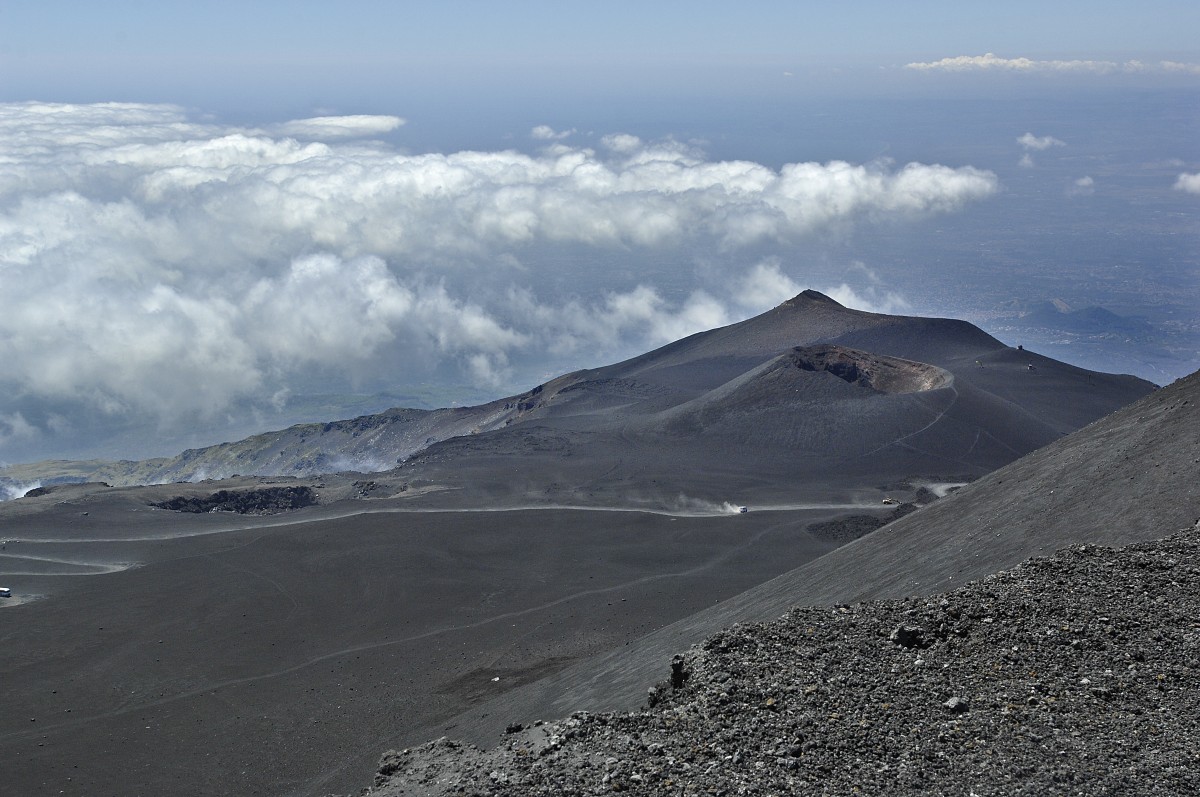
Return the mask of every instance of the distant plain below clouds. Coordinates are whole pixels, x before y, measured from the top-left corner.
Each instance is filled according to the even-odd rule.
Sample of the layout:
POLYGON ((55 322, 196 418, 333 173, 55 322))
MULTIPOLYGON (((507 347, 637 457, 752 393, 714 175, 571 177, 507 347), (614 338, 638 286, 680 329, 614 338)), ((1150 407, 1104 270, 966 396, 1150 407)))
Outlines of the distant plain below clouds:
POLYGON ((512 358, 585 350, 592 359, 634 351, 760 311, 801 290, 780 259, 761 252, 852 223, 950 212, 995 194, 999 180, 987 170, 931 164, 788 163, 777 170, 749 161, 712 161, 693 146, 614 133, 585 146, 566 143, 584 136, 539 125, 531 131, 536 150, 408 154, 392 143, 405 120, 395 116, 322 116, 251 128, 217 124, 170 105, 14 103, 0 106, 0 407, 8 439, 49 433, 50 414, 37 417, 27 409, 45 401, 120 418, 211 417, 241 400, 268 404, 317 372, 355 386, 394 385, 449 366, 475 385, 499 387, 511 376, 512 358), (575 296, 549 295, 542 287, 554 270, 552 251, 626 253, 633 259, 680 248, 702 249, 722 264, 720 281, 671 299, 647 279, 590 274, 597 291, 575 296))

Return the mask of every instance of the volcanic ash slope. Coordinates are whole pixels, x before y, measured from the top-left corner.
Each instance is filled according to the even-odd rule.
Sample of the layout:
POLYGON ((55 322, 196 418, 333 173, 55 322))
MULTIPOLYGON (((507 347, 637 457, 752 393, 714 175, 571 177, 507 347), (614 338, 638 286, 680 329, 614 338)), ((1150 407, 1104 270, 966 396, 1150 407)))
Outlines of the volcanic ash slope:
POLYGON ((940 596, 791 611, 774 622, 737 626, 716 634, 674 661, 671 676, 652 690, 649 708, 628 714, 577 714, 566 720, 513 731, 504 745, 488 753, 443 740, 385 756, 372 796, 424 794, 532 795, 667 794, 790 794, 1159 795, 1200 794, 1200 595, 1193 586, 1200 573, 1200 525, 1174 537, 1119 549, 1078 545, 940 596))

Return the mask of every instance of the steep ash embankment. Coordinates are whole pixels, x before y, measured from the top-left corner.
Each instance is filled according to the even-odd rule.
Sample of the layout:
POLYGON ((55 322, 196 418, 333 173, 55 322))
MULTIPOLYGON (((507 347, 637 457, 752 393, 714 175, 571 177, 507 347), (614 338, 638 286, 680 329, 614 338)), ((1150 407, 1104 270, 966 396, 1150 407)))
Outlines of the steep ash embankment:
POLYGON ((1200 571, 1199 525, 1170 538, 1120 549, 1078 545, 939 596, 792 610, 776 621, 738 626, 716 634, 670 663, 670 678, 651 690, 650 707, 631 713, 585 714, 527 729, 511 726, 507 742, 489 753, 443 740, 385 756, 372 796, 408 795, 795 794, 1151 795, 1200 794, 1200 594, 1193 588, 1200 571))

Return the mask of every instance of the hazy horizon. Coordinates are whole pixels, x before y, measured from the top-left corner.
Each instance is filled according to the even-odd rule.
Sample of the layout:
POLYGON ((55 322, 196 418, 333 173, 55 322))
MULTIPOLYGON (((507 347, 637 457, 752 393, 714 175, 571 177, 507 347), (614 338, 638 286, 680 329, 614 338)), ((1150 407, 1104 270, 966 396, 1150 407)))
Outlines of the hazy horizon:
POLYGON ((866 310, 967 318, 1002 339, 1090 369, 1134 373, 1161 384, 1200 368, 1200 57, 1190 39, 1200 14, 1191 4, 1014 6, 992 12, 929 2, 915 11, 871 3, 854 10, 804 10, 767 2, 738 15, 712 4, 600 7, 453 3, 403 13, 388 3, 259 4, 243 13, 225 4, 169 11, 130 3, 25 5, 0 11, 0 361, 0 464, 39 459, 162 455, 304 420, 334 420, 402 403, 418 406, 473 402, 521 390, 562 372, 620 360, 693 332, 752 316, 809 287, 866 310), (1100 307, 1116 315, 1045 316, 1024 325, 1019 316, 1055 300, 1072 311, 1100 307))

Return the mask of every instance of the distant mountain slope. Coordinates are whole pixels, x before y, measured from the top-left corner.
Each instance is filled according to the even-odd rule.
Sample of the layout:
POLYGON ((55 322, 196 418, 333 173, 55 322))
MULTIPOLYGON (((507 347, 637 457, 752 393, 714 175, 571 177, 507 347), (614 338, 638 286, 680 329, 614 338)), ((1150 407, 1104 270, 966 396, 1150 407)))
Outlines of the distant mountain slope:
POLYGON ((494 468, 518 466, 530 476, 525 491, 544 492, 533 474, 552 473, 554 484, 598 487, 620 481, 628 490, 654 483, 661 494, 703 484, 738 493, 743 503, 776 502, 805 485, 835 480, 842 484, 878 483, 903 473, 910 477, 970 479, 1014 460, 1153 390, 1143 379, 1090 372, 1026 351, 1009 348, 970 324, 955 320, 890 316, 853 311, 811 290, 754 319, 689 337, 627 361, 562 377, 521 398, 522 413, 491 433, 447 439, 413 455, 403 468, 411 477, 472 485, 488 480, 494 468), (856 378, 848 382, 824 368, 802 369, 795 358, 819 358, 837 350, 848 367, 867 373, 881 362, 906 362, 913 390, 875 390, 856 378))
POLYGON ((1106 334, 1127 336, 1148 341, 1156 333, 1153 325, 1141 319, 1124 317, 1101 307, 1093 306, 1075 309, 1060 300, 1033 303, 1027 306, 1013 325, 1029 328, 1043 328, 1083 335, 1099 335, 1106 334))
MULTIPOLYGON (((426 451, 425 463, 487 453, 548 455, 591 440, 587 455, 606 462, 617 449, 641 449, 652 460, 668 444, 697 445, 682 435, 702 434, 758 447, 753 458, 786 468, 797 455, 862 456, 878 448, 888 448, 880 463, 890 469, 947 467, 956 472, 983 473, 1147 393, 1154 386, 1136 378, 1091 372, 1008 347, 966 321, 882 315, 848 309, 816 291, 806 291, 762 315, 732 325, 696 334, 625 362, 564 375, 519 395, 469 408, 425 410, 397 409, 344 421, 299 425, 162 459, 137 462, 39 463, 0 471, 11 482, 89 479, 118 484, 138 484, 246 475, 310 475, 346 470, 381 471, 426 451), (848 367, 873 375, 847 382, 824 366, 807 370, 795 358, 820 356, 821 346, 838 346, 848 367), (888 357, 911 362, 901 370, 913 389, 887 386, 888 357), (843 401, 835 392, 851 390, 851 381, 874 392, 864 401, 843 401), (563 442, 549 450, 528 440, 548 434, 563 442)), ((689 455, 696 461, 711 457, 698 449, 689 455)))
POLYGON ((665 677, 671 656, 713 632, 739 622, 771 620, 795 605, 827 605, 939 592, 1016 565, 1030 557, 1078 543, 1117 545, 1150 540, 1194 526, 1200 516, 1200 371, 1151 394, 1077 432, 993 472, 937 502, 725 602, 655 632, 622 649, 577 664, 557 674, 473 708, 470 713, 447 723, 465 740, 489 746, 498 742, 506 723, 567 715, 577 710, 630 710, 644 701, 647 687, 665 677))

